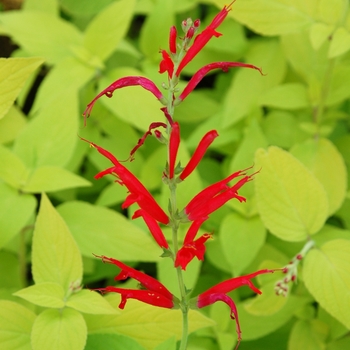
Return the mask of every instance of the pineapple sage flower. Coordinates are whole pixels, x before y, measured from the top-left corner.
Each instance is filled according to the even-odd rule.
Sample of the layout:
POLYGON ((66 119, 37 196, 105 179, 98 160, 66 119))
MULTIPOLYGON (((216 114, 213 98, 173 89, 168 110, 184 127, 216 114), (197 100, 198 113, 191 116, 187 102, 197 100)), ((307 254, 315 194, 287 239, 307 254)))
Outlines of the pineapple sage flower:
POLYGON ((102 259, 102 261, 113 264, 119 267, 121 271, 114 279, 118 281, 124 280, 128 278, 132 278, 138 281, 146 289, 128 289, 111 286, 108 286, 104 288, 100 288, 94 289, 103 293, 112 292, 119 293, 121 296, 121 301, 119 305, 119 309, 124 309, 126 303, 128 299, 135 299, 154 306, 172 309, 179 309, 179 301, 164 285, 154 278, 144 273, 134 269, 124 264, 118 260, 104 256, 96 256, 102 259))
POLYGON ((234 301, 226 294, 240 287, 245 285, 249 287, 252 291, 258 294, 263 294, 257 287, 255 287, 251 279, 259 275, 263 274, 272 273, 276 271, 276 270, 263 269, 250 274, 238 277, 232 278, 217 284, 209 289, 202 293, 198 296, 190 300, 190 307, 195 309, 200 308, 213 304, 218 301, 221 301, 227 304, 230 308, 230 315, 231 319, 235 320, 236 324, 236 331, 238 336, 238 340, 235 350, 239 347, 240 342, 242 338, 242 333, 239 322, 237 308, 234 301))

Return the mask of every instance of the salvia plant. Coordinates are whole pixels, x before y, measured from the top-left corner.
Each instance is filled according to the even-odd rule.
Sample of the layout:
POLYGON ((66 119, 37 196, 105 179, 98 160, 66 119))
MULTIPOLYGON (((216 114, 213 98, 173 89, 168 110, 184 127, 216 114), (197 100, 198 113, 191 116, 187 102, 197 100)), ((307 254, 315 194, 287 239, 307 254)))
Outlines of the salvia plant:
POLYGON ((0 30, 20 46, 12 58, 0 59, 0 85, 5 92, 0 104, 0 211, 0 347, 7 350, 76 349, 184 350, 275 349, 341 350, 350 346, 350 268, 349 195, 347 191, 347 168, 349 164, 350 14, 347 0, 294 0, 241 0, 225 4, 219 0, 210 1, 222 10, 208 13, 205 20, 196 19, 195 1, 107 1, 99 3, 67 0, 27 0, 20 11, 0 12, 0 30), (145 60, 125 37, 133 14, 147 14, 138 43, 145 60), (176 28, 174 14, 191 14, 176 28), (216 77, 213 88, 197 89, 211 82, 214 73, 216 77), (34 82, 34 74, 45 61, 45 65, 34 82), (241 22, 251 30, 245 36, 241 22), (34 99, 32 85, 40 87, 34 99), (30 110, 29 122, 21 113, 30 110), (93 205, 91 197, 97 193, 98 198, 93 205), (235 61, 243 56, 246 63, 235 61))

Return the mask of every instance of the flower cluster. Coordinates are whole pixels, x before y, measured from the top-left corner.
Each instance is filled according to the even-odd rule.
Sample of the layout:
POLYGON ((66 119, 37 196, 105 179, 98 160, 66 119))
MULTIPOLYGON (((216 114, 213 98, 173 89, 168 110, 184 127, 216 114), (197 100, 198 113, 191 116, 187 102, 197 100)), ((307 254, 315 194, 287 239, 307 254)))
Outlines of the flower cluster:
MULTIPOLYGON (((95 103, 102 96, 112 97, 114 90, 129 86, 138 85, 151 92, 163 105, 161 109, 167 122, 154 122, 130 153, 131 161, 137 149, 142 146, 148 135, 153 135, 168 146, 168 158, 163 175, 164 183, 168 185, 171 193, 194 171, 215 139, 219 136, 217 130, 211 130, 203 136, 187 164, 182 168, 177 158, 181 140, 180 125, 173 118, 175 107, 182 102, 208 72, 215 69, 226 71, 233 67, 242 67, 255 69, 262 73, 260 68, 252 65, 238 62, 216 62, 206 65, 194 74, 183 91, 178 94, 176 89, 182 70, 203 48, 210 39, 222 35, 216 31, 231 9, 231 4, 223 8, 207 27, 200 33, 196 35, 201 21, 188 19, 182 22, 183 37, 179 38, 176 27, 171 27, 169 39, 169 51, 161 50, 162 59, 160 63, 159 73, 167 73, 168 78, 167 95, 166 97, 152 81, 144 77, 136 76, 125 77, 117 80, 97 95, 88 105, 83 115, 88 118, 95 103), (166 135, 163 135, 159 128, 163 128, 166 135)), ((128 194, 121 208, 126 208, 135 203, 138 207, 131 219, 142 218, 159 247, 163 249, 163 256, 172 258, 174 266, 181 273, 195 257, 203 261, 206 249, 205 243, 212 237, 212 233, 205 233, 198 237, 199 230, 210 215, 233 198, 243 203, 246 199, 238 193, 241 187, 253 179, 255 173, 248 174, 249 168, 235 172, 223 179, 205 188, 192 198, 185 207, 180 210, 176 207, 174 197, 170 198, 169 214, 165 212, 146 188, 113 154, 94 143, 83 139, 111 162, 111 166, 95 175, 96 180, 110 174, 115 176, 118 184, 126 187, 128 194), (182 245, 178 247, 177 236, 177 228, 183 223, 190 223, 182 245), (168 242, 162 230, 163 225, 171 227, 174 233, 173 238, 176 242, 168 242)), ((190 300, 184 286, 181 291, 181 299, 174 296, 167 288, 154 278, 132 268, 115 259, 101 256, 103 261, 116 265, 121 271, 115 279, 119 281, 128 278, 132 278, 140 282, 145 289, 128 289, 111 286, 97 289, 102 292, 115 292, 121 295, 120 308, 124 308, 128 298, 135 299, 159 307, 183 310, 186 315, 189 308, 201 308, 222 300, 230 307, 232 319, 236 320, 238 339, 242 339, 236 306, 227 293, 245 284, 255 292, 261 294, 260 290, 253 285, 251 279, 258 275, 273 272, 273 270, 261 270, 251 274, 230 279, 218 284, 190 300)))

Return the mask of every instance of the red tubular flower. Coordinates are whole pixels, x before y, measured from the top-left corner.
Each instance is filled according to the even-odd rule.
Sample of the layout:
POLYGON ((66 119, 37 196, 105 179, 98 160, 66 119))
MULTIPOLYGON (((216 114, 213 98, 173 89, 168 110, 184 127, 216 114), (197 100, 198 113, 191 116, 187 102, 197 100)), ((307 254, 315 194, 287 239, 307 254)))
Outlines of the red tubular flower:
POLYGON ((160 307, 169 308, 177 308, 174 302, 176 298, 164 285, 154 278, 130 267, 115 259, 102 256, 97 256, 105 262, 111 263, 119 267, 121 271, 115 278, 115 280, 123 280, 129 277, 139 281, 147 290, 142 290, 126 289, 110 286, 103 288, 95 289, 103 293, 110 292, 120 293, 122 298, 119 307, 123 309, 128 299, 136 299, 145 303, 160 307))
POLYGON ((183 180, 190 175, 197 166, 203 157, 208 148, 217 136, 219 136, 216 130, 211 130, 202 138, 190 160, 181 173, 179 177, 182 181, 183 180))
POLYGON ((225 72, 227 72, 229 68, 236 67, 241 67, 254 69, 258 70, 261 74, 263 74, 261 69, 253 65, 239 62, 214 62, 203 67, 196 72, 192 77, 185 88, 177 99, 180 102, 184 100, 188 95, 198 84, 209 71, 216 69, 221 69, 225 72))
POLYGON ((246 285, 256 293, 261 294, 262 292, 252 283, 251 279, 259 275, 268 273, 272 273, 276 270, 263 269, 250 274, 230 279, 222 282, 212 287, 195 298, 190 301, 192 306, 200 308, 210 305, 218 301, 223 301, 229 306, 231 311, 230 315, 231 319, 235 319, 236 323, 236 329, 238 336, 238 343, 235 349, 237 349, 242 338, 237 309, 234 302, 226 293, 230 292, 244 285, 246 285))
POLYGON ((159 100, 163 103, 166 104, 167 101, 160 91, 152 81, 144 77, 138 76, 128 76, 117 80, 110 85, 96 96, 87 106, 83 114, 86 119, 90 114, 94 105, 98 99, 104 95, 110 98, 115 90, 129 86, 133 86, 140 85, 145 89, 149 91, 159 100))
MULTIPOLYGON (((241 176, 246 175, 246 171, 252 167, 249 168, 235 172, 224 179, 217 182, 209 186, 200 192, 189 202, 185 208, 185 213, 188 214, 199 209, 201 207, 221 193, 231 188, 228 185, 228 183, 235 178, 241 176)), ((248 176, 250 180, 254 174, 248 176)), ((239 187, 243 186, 239 181, 239 187)), ((238 189, 236 186, 235 188, 237 191, 238 189)), ((244 183, 248 181, 244 180, 244 183)))
POLYGON ((166 50, 161 50, 162 56, 163 58, 160 63, 159 69, 159 73, 169 72, 168 73, 169 78, 172 78, 174 69, 174 64, 170 56, 166 50))
POLYGON ((252 179, 252 175, 246 176, 240 180, 233 186, 229 188, 224 190, 216 196, 205 202, 196 202, 192 203, 194 208, 191 211, 186 205, 185 212, 189 220, 192 221, 197 220, 201 218, 207 218, 210 214, 218 209, 231 199, 235 198, 242 202, 246 200, 244 197, 238 195, 237 191, 241 187, 247 182, 252 179))
POLYGON ((172 127, 169 140, 169 177, 171 180, 174 176, 174 173, 177 154, 180 143, 180 133, 179 126, 178 122, 175 122, 172 126, 172 127))
POLYGON ((193 44, 188 50, 184 57, 181 61, 176 71, 176 76, 179 76, 184 67, 190 62, 207 43, 213 36, 218 37, 223 34, 217 32, 216 30, 226 17, 228 13, 231 9, 231 5, 232 5, 234 1, 229 4, 229 5, 224 7, 215 17, 212 21, 201 33, 196 36, 193 44))
POLYGON ((200 227, 206 219, 207 218, 200 218, 200 219, 193 221, 191 225, 188 230, 184 239, 184 245, 189 244, 194 241, 200 227))
POLYGON ((163 233, 156 220, 144 210, 140 209, 136 211, 132 217, 132 219, 139 218, 137 217, 141 217, 143 218, 151 233, 154 238, 159 246, 162 248, 167 248, 168 250, 169 246, 163 233))
POLYGON ((99 153, 100 153, 110 160, 114 165, 114 166, 98 173, 94 178, 98 179, 108 174, 116 175, 119 178, 118 183, 127 187, 130 193, 126 200, 123 204, 123 208, 126 208, 135 202, 150 215, 156 220, 164 224, 169 224, 169 219, 167 215, 140 181, 125 167, 115 158, 113 154, 99 146, 85 139, 81 138, 83 140, 89 143, 93 147, 97 149, 99 153))
POLYGON ((170 28, 169 43, 169 47, 170 51, 172 54, 176 54, 176 44, 177 34, 177 30, 175 26, 173 26, 170 28))
POLYGON ((199 260, 204 260, 204 256, 206 248, 205 247, 205 243, 208 239, 212 237, 211 234, 207 233, 198 238, 198 239, 188 243, 184 243, 183 247, 178 251, 176 256, 175 263, 175 267, 179 267, 179 266, 184 270, 186 270, 186 268, 189 262, 195 257, 199 260))

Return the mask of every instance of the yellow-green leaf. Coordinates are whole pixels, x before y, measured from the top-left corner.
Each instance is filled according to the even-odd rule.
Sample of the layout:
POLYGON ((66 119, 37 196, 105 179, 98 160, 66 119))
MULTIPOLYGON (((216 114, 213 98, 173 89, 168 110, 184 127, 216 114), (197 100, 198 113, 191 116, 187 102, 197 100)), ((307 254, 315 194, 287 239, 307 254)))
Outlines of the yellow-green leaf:
POLYGON ((290 152, 303 163, 315 176, 321 183, 326 191, 329 203, 329 210, 328 214, 332 215, 335 211, 339 209, 345 198, 347 185, 347 173, 344 161, 340 153, 336 148, 329 140, 321 138, 322 139, 310 139, 301 144, 296 145, 290 152))
POLYGON ((32 58, 0 58, 0 89, 1 93, 0 98, 0 119, 7 113, 10 108, 20 92, 24 84, 28 78, 44 61, 42 58, 30 57, 32 58))
POLYGON ((318 50, 331 34, 334 29, 334 26, 323 23, 316 22, 311 26, 310 33, 310 38, 312 46, 314 50, 318 50))
POLYGON ((338 56, 346 52, 350 49, 350 33, 343 27, 339 27, 334 33, 332 36, 331 44, 329 49, 328 56, 329 58, 333 58, 338 56))
POLYGON ((328 203, 327 196, 323 187, 317 179, 308 169, 289 153, 277 147, 270 147, 267 152, 264 150, 258 150, 256 154, 256 162, 257 168, 261 168, 254 181, 256 192, 256 198, 259 212, 262 220, 267 228, 275 235, 283 240, 292 241, 300 241, 305 239, 308 235, 313 234, 320 230, 326 220, 328 212, 328 203))
POLYGON ((303 279, 306 286, 310 292, 325 310, 348 328, 350 328, 350 315, 348 306, 350 305, 350 240, 336 239, 326 243, 319 249, 314 249, 308 253, 305 259, 303 273, 303 279))

